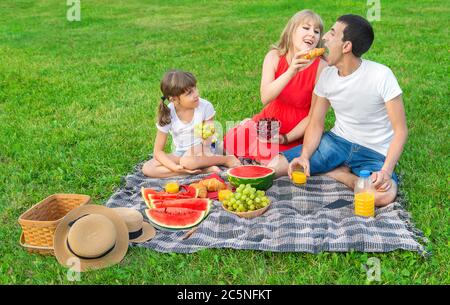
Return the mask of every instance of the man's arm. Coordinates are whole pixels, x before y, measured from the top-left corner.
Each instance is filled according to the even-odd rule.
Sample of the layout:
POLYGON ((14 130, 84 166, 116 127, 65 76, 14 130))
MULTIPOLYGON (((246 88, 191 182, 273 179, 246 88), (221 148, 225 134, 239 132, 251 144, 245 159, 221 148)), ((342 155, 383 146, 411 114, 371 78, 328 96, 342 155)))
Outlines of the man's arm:
POLYGON ((310 121, 305 131, 305 134, 303 142, 302 156, 309 160, 312 155, 320 144, 321 137, 324 130, 324 126, 325 122, 326 114, 330 106, 329 102, 326 98, 317 96, 318 95, 313 94, 313 96, 316 100, 314 107, 312 111, 310 121))
POLYGON ((375 178, 374 185, 377 190, 384 191, 388 190, 390 186, 390 178, 399 159, 403 151, 403 149, 407 139, 408 131, 406 123, 406 118, 403 101, 402 100, 402 94, 385 103, 387 111, 393 129, 394 135, 389 147, 383 167, 377 174, 375 178), (390 175, 387 178, 385 174, 390 175))
POLYGON ((305 172, 308 176, 310 175, 309 160, 319 145, 323 133, 326 114, 330 106, 329 102, 326 98, 317 96, 318 95, 313 94, 313 99, 315 99, 315 103, 310 116, 310 120, 305 132, 303 143, 302 152, 301 156, 297 158, 293 159, 289 166, 288 175, 291 176, 292 169, 298 164, 304 167, 305 172))

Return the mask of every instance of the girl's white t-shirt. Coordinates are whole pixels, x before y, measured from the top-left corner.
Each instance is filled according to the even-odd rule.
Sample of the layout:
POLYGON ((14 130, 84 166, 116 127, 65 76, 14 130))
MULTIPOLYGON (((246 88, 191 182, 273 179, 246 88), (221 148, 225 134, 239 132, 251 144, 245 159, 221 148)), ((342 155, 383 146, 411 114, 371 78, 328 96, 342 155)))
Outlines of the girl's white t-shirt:
POLYGON ((215 111, 213 105, 208 101, 204 99, 200 98, 199 105, 196 109, 195 107, 193 118, 191 122, 187 123, 182 122, 178 117, 173 103, 171 102, 168 106, 170 110, 171 119, 171 123, 167 125, 163 126, 156 124, 158 130, 164 133, 170 133, 172 137, 175 151, 181 153, 187 151, 189 148, 202 142, 200 138, 194 135, 194 126, 203 122, 204 121, 212 119, 215 115, 215 111))
POLYGON ((381 64, 367 60, 362 59, 360 67, 350 75, 343 77, 338 75, 338 69, 334 66, 327 67, 323 70, 315 87, 314 92, 317 96, 324 97, 329 101, 334 111, 336 119, 335 124, 331 131, 337 135, 353 143, 358 144, 376 151, 386 156, 391 141, 393 137, 393 131, 386 107, 385 103, 402 94, 402 91, 392 71, 387 67, 381 64))

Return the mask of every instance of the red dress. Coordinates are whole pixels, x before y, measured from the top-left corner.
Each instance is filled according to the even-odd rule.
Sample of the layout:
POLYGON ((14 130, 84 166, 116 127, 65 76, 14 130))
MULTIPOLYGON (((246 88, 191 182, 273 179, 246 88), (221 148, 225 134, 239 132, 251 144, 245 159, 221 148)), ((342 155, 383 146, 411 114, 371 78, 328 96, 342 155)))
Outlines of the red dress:
MULTIPOLYGON (((266 105, 263 110, 249 121, 242 125, 234 127, 228 131, 224 138, 224 147, 228 153, 241 157, 255 159, 261 162, 266 163, 280 152, 289 149, 302 143, 302 139, 283 145, 261 142, 258 138, 256 128, 256 122, 263 118, 277 118, 280 122, 280 134, 286 134, 290 131, 302 120, 308 115, 311 104, 312 95, 315 84, 317 70, 320 62, 320 58, 316 58, 310 66, 296 74, 273 101, 266 105)), ((275 74, 275 80, 286 71, 289 67, 285 56, 281 56, 275 74)))

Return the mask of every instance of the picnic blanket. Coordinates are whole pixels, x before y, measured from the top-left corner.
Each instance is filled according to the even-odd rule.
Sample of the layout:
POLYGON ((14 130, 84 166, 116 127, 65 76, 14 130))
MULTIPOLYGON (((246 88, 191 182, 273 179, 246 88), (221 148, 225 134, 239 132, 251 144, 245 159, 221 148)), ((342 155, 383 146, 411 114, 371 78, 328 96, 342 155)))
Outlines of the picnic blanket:
MULTIPOLYGON (((375 252, 387 252, 399 249, 418 252, 425 256, 427 252, 422 244, 427 241, 422 232, 415 228, 408 213, 404 208, 401 200, 382 208, 377 209, 375 218, 355 217, 353 205, 333 209, 325 208, 326 205, 338 199, 353 200, 353 192, 344 185, 326 176, 314 176, 309 178, 306 186, 298 187, 292 184, 287 177, 276 179, 273 185, 266 193, 272 202, 270 208, 262 216, 251 219, 240 218, 224 210, 219 201, 215 201, 210 214, 198 227, 194 234, 184 240, 187 230, 172 232, 158 230, 156 235, 152 240, 137 245, 161 252, 191 253, 207 248, 224 248, 245 249, 280 252, 299 252, 318 253, 323 251, 344 252, 350 251, 375 252)), ((146 219, 144 211, 147 208, 140 192, 141 187, 152 188, 160 191, 167 181, 175 179, 152 179, 143 175, 141 171, 142 164, 138 164, 131 173, 123 177, 121 186, 106 203, 106 207, 130 207, 141 211, 146 219)), ((189 184, 204 178, 206 174, 174 178, 182 184, 189 184)), ((226 179, 226 173, 220 173, 221 178, 226 179)))

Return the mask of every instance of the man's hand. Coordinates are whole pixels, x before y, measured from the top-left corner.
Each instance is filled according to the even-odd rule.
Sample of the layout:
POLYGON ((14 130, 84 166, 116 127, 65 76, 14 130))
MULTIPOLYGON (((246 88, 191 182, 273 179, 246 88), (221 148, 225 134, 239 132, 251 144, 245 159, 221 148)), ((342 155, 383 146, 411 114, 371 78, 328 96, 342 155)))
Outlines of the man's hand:
POLYGON ((372 173, 372 181, 375 189, 380 192, 384 192, 388 191, 391 187, 392 185, 392 181, 391 176, 387 171, 382 169, 382 170, 372 173))
POLYGON ((300 165, 301 166, 304 168, 304 171, 307 176, 310 176, 310 164, 309 159, 306 158, 302 156, 299 157, 295 158, 294 158, 289 165, 288 171, 288 175, 292 180, 292 173, 295 169, 296 167, 300 165))

